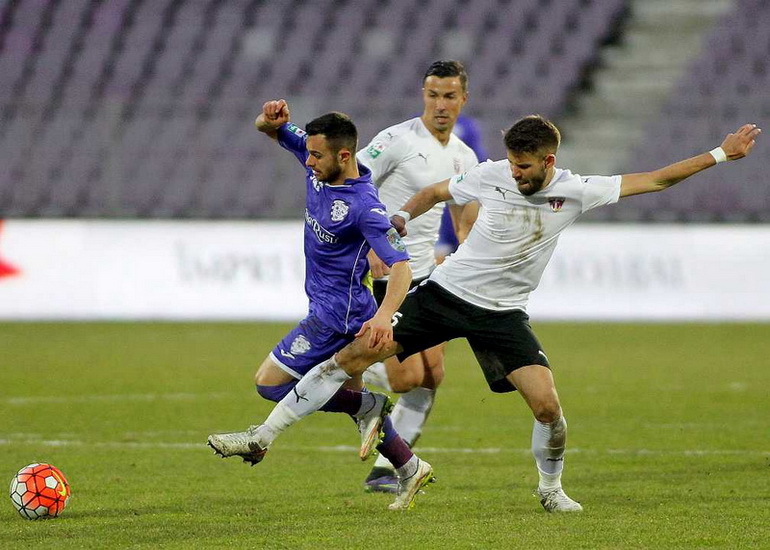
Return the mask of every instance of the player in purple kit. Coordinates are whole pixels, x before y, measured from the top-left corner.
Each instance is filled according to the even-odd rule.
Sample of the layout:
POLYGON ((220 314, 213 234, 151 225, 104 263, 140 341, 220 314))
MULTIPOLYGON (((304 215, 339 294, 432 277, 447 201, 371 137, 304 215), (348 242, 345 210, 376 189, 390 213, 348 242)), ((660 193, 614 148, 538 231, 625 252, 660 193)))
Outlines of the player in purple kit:
MULTIPOLYGON (((378 348, 392 341, 391 318, 406 295, 411 279, 408 254, 397 232, 392 226, 372 184, 370 170, 356 162, 357 130, 348 116, 340 113, 330 113, 310 121, 304 131, 291 123, 289 109, 285 100, 267 101, 255 123, 257 128, 296 156, 306 169, 306 197, 304 243, 306 266, 305 290, 309 300, 309 314, 278 343, 261 365, 255 377, 258 394, 266 399, 279 402, 270 417, 284 415, 289 419, 297 419, 290 403, 299 404, 308 397, 296 390, 297 383, 310 368, 329 357, 356 337, 366 335, 369 346, 378 348), (367 283, 369 272, 367 254, 371 248, 392 270, 385 298, 378 309, 367 283), (292 392, 294 396, 285 403, 281 400, 292 392)), ((347 413, 357 421, 362 440, 359 458, 366 460, 376 448, 396 466, 401 489, 390 509, 409 509, 419 489, 434 478, 431 466, 417 457, 395 431, 388 415, 392 405, 387 395, 365 392, 360 377, 352 378, 321 407, 322 411, 347 413)), ((239 456, 253 465, 261 461, 277 434, 263 426, 251 426, 246 432, 211 434, 207 444, 223 457, 239 456)))

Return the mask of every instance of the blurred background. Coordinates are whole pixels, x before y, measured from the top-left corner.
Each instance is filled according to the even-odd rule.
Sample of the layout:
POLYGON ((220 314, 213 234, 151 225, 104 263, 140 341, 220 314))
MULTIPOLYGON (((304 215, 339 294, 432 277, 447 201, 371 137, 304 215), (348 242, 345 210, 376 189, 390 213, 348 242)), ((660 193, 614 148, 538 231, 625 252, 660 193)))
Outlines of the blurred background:
MULTIPOLYGON (((285 97, 290 103, 294 120, 301 125, 327 110, 347 111, 359 126, 362 145, 383 128, 422 112, 421 77, 432 60, 452 58, 464 61, 470 76, 470 99, 465 112, 478 120, 491 158, 504 156, 500 133, 520 116, 537 112, 552 118, 564 132, 564 142, 557 163, 581 174, 607 174, 650 169, 717 146, 726 133, 749 121, 770 129, 770 0, 180 0, 1 0, 0 5, 0 218, 216 219, 298 219, 305 199, 297 190, 295 160, 258 135, 251 124, 266 99, 285 97)), ((760 149, 741 163, 699 174, 697 183, 592 212, 592 221, 709 222, 770 222, 770 190, 765 169, 767 156, 760 149)))

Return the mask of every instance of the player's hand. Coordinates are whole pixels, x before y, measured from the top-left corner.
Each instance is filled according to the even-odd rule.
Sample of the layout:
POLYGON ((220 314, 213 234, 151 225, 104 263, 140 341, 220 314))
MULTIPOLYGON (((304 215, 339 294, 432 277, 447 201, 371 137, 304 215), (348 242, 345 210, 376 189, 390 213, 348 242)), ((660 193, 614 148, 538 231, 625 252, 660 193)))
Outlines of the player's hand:
POLYGON ((399 236, 403 237, 407 235, 406 222, 404 218, 399 215, 394 215, 390 217, 391 224, 398 232, 399 236))
POLYGON ((290 121, 290 112, 287 102, 283 99, 267 101, 263 105, 262 116, 265 123, 275 129, 290 121))
POLYGON ((373 318, 365 322, 355 336, 358 337, 365 336, 368 331, 367 342, 368 349, 379 351, 388 344, 393 341, 393 329, 390 317, 378 311, 373 318))
POLYGON ((390 269, 376 254, 374 250, 370 250, 367 256, 372 274, 372 278, 379 279, 386 275, 390 273, 390 269))
POLYGON ((728 134, 721 145, 726 155, 728 160, 735 160, 746 157, 754 146, 756 137, 761 133, 761 129, 755 124, 745 124, 734 133, 728 134))

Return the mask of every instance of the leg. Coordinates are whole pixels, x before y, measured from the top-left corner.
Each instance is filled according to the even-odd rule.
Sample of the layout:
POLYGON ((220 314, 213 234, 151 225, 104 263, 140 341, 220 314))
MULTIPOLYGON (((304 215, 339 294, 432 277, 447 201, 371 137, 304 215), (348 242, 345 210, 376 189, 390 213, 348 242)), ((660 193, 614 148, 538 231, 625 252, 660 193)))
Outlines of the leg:
POLYGON ((581 511, 582 507, 564 494, 561 488, 561 477, 566 440, 566 423, 563 418, 559 399, 547 358, 529 324, 529 319, 525 312, 518 310, 491 313, 478 311, 474 316, 468 339, 492 392, 504 393, 518 390, 532 411, 535 418, 532 439, 532 450, 539 474, 538 494, 545 509, 550 512, 581 511))
MULTIPOLYGON (((308 371, 295 388, 296 399, 283 398, 264 423, 276 436, 301 418, 310 414, 322 407, 346 381, 364 372, 368 366, 378 361, 382 361, 398 353, 402 353, 404 358, 448 340, 454 336, 442 332, 444 312, 431 309, 436 301, 434 297, 435 290, 429 290, 427 284, 425 288, 419 287, 409 294, 399 309, 400 316, 394 321, 394 340, 383 346, 376 348, 368 348, 368 334, 363 335, 342 348, 332 358, 317 365, 308 371)), ((452 315, 450 309, 447 314, 452 315)))
MULTIPOLYGON (((411 356, 399 363, 396 357, 386 360, 390 382, 396 392, 405 391, 396 404, 391 417, 397 431, 410 447, 413 447, 420 436, 432 408, 435 398, 435 390, 443 379, 443 355, 445 344, 440 345, 411 356)), ((381 453, 363 484, 367 492, 394 492, 396 488, 394 468, 385 455, 381 453)))
MULTIPOLYGON (((303 416, 320 409, 332 412, 344 412, 356 416, 366 445, 362 445, 362 458, 367 458, 377 443, 383 418, 389 411, 391 406, 388 397, 382 394, 364 394, 340 388, 343 384, 361 388, 360 372, 353 372, 349 375, 328 358, 351 341, 351 336, 335 332, 312 316, 305 319, 282 339, 263 363, 255 376, 258 392, 267 399, 279 402, 263 425, 250 427, 247 431, 224 434, 213 434, 208 441, 218 454, 225 456, 239 455, 252 464, 259 462, 276 436, 287 427, 303 416), (316 363, 321 363, 320 367, 312 368, 316 363)), ((363 339, 362 353, 375 354, 382 350, 369 350, 363 339)), ((395 343, 391 343, 393 352, 397 349, 395 343)), ((358 369, 358 363, 353 361, 354 367, 358 369)))
MULTIPOLYGON (((299 381, 285 372, 268 356, 260 367, 255 376, 255 382, 258 394, 269 401, 279 402, 296 386, 299 381)), ((363 405, 369 405, 368 400, 365 404, 361 393, 363 385, 360 377, 354 377, 343 384, 342 388, 323 406, 319 410, 326 412, 341 412, 354 416, 358 414, 363 405)))
POLYGON ((274 434, 273 438, 300 419, 318 410, 331 399, 338 390, 352 378, 360 376, 368 365, 378 360, 385 359, 397 351, 397 343, 391 342, 382 351, 369 349, 365 335, 344 347, 333 357, 315 366, 306 373, 294 389, 296 395, 294 399, 284 398, 278 403, 264 423, 274 434))
POLYGON ((518 389, 532 411, 535 418, 532 437, 532 452, 535 459, 539 475, 538 494, 545 509, 550 512, 565 512, 582 511, 582 506, 567 496, 561 488, 561 479, 566 445, 567 425, 562 413, 552 374, 549 368, 541 365, 530 365, 512 371, 506 378, 518 389))
POLYGON ((392 510, 403 510, 410 509, 413 505, 414 498, 421 488, 430 482, 435 481, 432 469, 429 463, 419 459, 393 428, 390 417, 386 417, 383 426, 384 436, 382 441, 377 448, 393 465, 396 471, 391 471, 393 488, 391 492, 397 494, 395 501, 388 507, 392 510))

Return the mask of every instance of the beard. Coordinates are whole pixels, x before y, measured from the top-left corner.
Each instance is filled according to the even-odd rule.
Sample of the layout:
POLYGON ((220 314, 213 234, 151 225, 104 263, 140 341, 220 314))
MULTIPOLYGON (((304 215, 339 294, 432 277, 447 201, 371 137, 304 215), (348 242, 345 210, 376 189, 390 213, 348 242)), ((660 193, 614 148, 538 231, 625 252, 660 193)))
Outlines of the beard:
POLYGON ((332 182, 336 181, 339 177, 341 173, 341 168, 338 164, 333 167, 329 169, 328 173, 323 177, 322 181, 327 182, 332 182))
POLYGON ((521 182, 517 181, 517 187, 521 193, 525 196, 530 196, 536 193, 542 189, 545 178, 533 178, 521 182))

